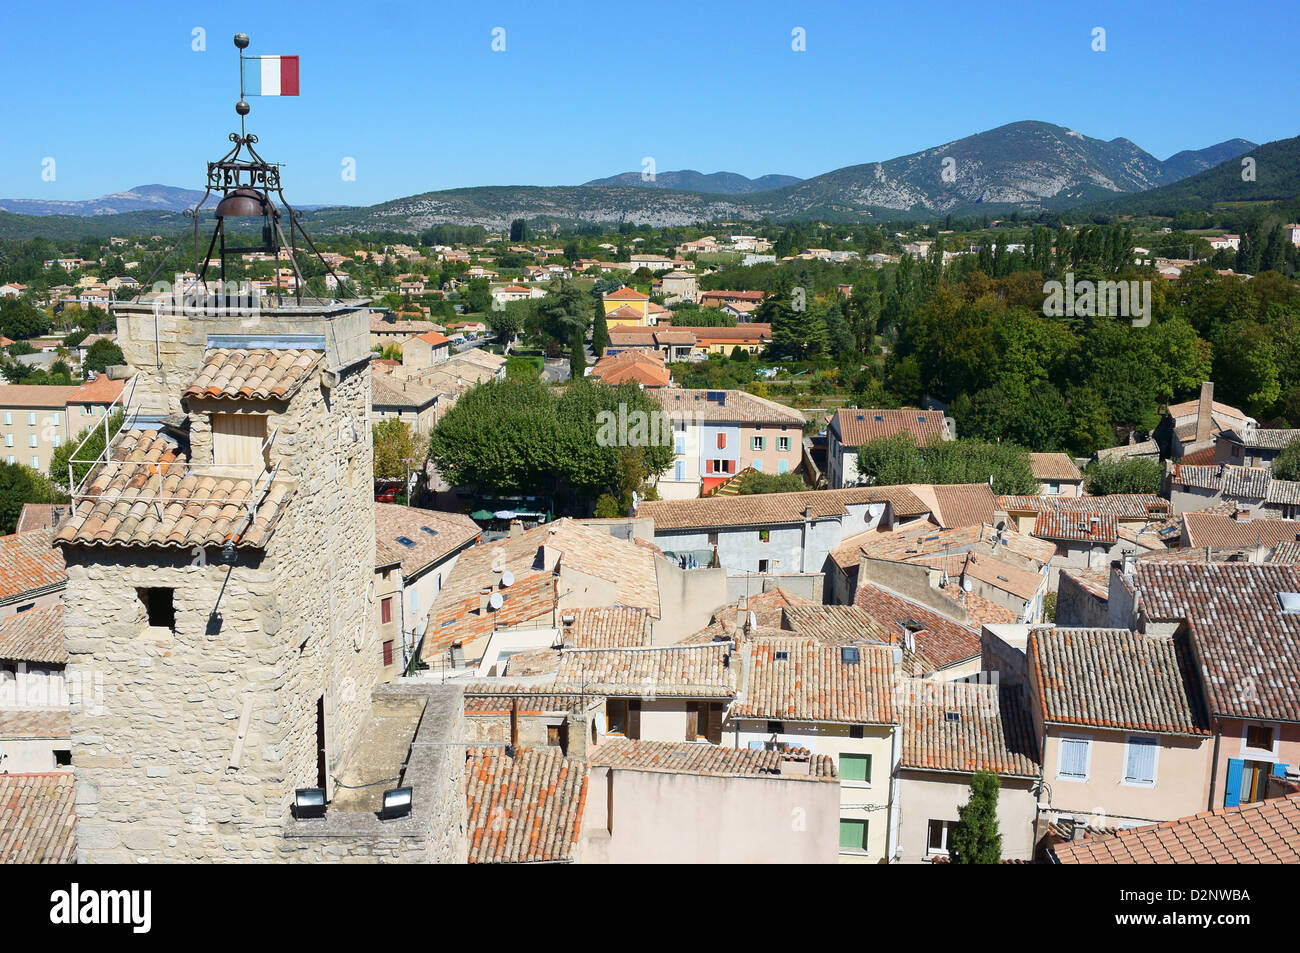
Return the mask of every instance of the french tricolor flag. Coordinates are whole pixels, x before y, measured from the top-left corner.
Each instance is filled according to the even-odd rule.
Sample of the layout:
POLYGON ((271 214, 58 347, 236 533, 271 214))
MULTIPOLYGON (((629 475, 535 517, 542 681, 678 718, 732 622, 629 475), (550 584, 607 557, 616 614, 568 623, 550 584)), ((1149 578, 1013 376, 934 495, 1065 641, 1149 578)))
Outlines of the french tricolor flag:
POLYGON ((272 55, 243 57, 244 82, 246 95, 263 96, 299 96, 299 56, 289 56, 272 55))

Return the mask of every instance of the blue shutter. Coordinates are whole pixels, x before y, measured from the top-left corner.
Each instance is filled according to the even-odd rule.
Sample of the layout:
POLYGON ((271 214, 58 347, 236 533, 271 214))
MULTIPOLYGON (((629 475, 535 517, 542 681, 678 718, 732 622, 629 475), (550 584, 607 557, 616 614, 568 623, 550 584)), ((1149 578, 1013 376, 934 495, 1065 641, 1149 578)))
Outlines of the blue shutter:
POLYGON ((1278 777, 1286 777, 1288 765, 1283 763, 1273 763, 1272 775, 1278 777))
POLYGON ((1224 807, 1238 806, 1240 802, 1244 763, 1243 759, 1229 759, 1224 796, 1224 807))

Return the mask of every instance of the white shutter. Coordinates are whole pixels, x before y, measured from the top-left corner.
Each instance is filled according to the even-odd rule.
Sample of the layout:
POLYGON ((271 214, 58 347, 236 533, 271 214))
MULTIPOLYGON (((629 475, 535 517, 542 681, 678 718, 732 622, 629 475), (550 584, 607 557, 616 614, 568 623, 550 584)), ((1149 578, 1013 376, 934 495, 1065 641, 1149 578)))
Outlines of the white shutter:
POLYGON ((1065 777, 1078 778, 1083 778, 1087 777, 1089 745, 1088 740, 1064 738, 1061 742, 1060 750, 1061 754, 1061 761, 1060 774, 1065 777))
POLYGON ((1146 738, 1130 738, 1128 748, 1125 780, 1129 782, 1148 784, 1154 784, 1156 745, 1154 739, 1146 738))

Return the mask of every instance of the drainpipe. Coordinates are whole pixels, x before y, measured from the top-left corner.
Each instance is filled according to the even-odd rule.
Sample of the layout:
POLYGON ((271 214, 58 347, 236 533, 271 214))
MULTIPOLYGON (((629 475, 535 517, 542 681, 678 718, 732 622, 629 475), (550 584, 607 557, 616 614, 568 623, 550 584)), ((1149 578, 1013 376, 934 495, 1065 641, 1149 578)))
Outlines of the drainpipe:
POLYGON ((803 526, 801 543, 800 566, 800 574, 806 573, 807 552, 811 530, 811 506, 807 505, 803 515, 803 526))
POLYGON ((891 733, 891 774, 888 807, 889 817, 885 860, 888 865, 894 863, 895 853, 898 845, 901 809, 898 797, 898 771, 901 758, 900 741, 902 727, 901 724, 894 727, 891 733))

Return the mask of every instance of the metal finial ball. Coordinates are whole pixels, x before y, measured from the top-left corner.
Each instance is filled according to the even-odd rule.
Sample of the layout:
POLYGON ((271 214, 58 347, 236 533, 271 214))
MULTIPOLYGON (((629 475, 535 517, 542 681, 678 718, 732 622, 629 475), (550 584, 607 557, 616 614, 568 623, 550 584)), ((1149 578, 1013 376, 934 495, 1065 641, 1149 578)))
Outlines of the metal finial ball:
POLYGON ((243 33, 238 33, 234 35, 233 41, 235 46, 240 49, 245 49, 250 45, 250 40, 247 34, 243 33))
POLYGON ((235 107, 237 114, 241 116, 247 116, 250 112, 251 106, 244 100, 240 100, 235 107))

